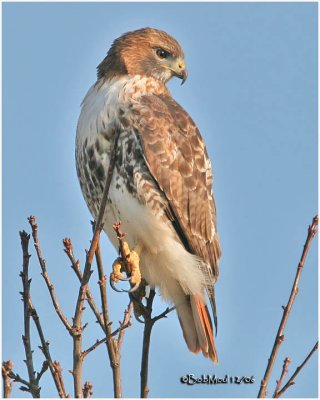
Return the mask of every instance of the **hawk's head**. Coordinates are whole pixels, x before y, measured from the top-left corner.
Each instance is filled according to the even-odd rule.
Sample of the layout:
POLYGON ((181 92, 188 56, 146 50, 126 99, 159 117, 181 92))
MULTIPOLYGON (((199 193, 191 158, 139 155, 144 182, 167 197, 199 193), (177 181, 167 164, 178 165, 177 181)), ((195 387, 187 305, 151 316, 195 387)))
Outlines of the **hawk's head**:
POLYGON ((107 55, 98 67, 98 79, 103 78, 110 78, 126 74, 131 75, 136 75, 151 76, 165 83, 172 77, 176 76, 182 79, 183 84, 187 77, 187 70, 185 66, 183 50, 177 41, 165 32, 151 28, 144 28, 135 31, 129 32, 116 39, 113 43, 107 55))

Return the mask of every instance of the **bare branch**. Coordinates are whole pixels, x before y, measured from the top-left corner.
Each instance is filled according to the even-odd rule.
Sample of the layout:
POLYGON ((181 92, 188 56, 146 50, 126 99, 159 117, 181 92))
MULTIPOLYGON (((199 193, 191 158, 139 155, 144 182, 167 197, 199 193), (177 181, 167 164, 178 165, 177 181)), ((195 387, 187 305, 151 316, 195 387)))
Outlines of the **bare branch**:
MULTIPOLYGON (((122 322, 119 322, 121 327, 131 326, 131 313, 133 306, 133 304, 131 300, 128 306, 125 310, 124 313, 124 317, 122 322)), ((125 329, 121 329, 119 332, 118 339, 118 347, 119 351, 120 351, 124 336, 125 332, 125 329)))
POLYGON ((280 346, 284 339, 284 332, 285 328, 296 294, 297 294, 300 277, 313 237, 317 234, 318 218, 318 214, 313 219, 312 225, 309 226, 307 238, 305 243, 300 261, 298 265, 295 278, 288 302, 286 307, 283 308, 283 314, 274 343, 264 376, 261 382, 260 391, 259 389, 258 398, 266 397, 267 393, 267 386, 270 379, 271 374, 277 355, 280 346))
POLYGON ((61 369, 60 370, 56 368, 56 365, 61 365, 55 361, 55 364, 52 360, 49 348, 49 342, 45 339, 39 317, 35 308, 30 298, 29 302, 30 312, 36 327, 41 342, 41 346, 39 346, 44 355, 46 360, 43 365, 43 369, 46 365, 46 369, 38 374, 37 378, 38 384, 43 373, 49 367, 56 387, 60 398, 66 398, 67 396, 64 387, 64 383, 62 378, 61 369))
POLYGON ((51 299, 55 310, 60 319, 70 334, 72 335, 72 327, 66 316, 63 313, 60 306, 55 293, 54 287, 47 272, 46 267, 45 259, 42 257, 42 253, 40 245, 38 238, 38 226, 36 220, 34 216, 29 216, 28 220, 32 229, 32 233, 34 244, 37 254, 40 266, 42 271, 41 275, 42 275, 44 279, 50 294, 51 299))
POLYGON ((305 359, 300 366, 298 366, 293 374, 289 379, 287 383, 283 386, 283 388, 277 391, 276 392, 274 396, 275 398, 279 398, 289 387, 295 384, 294 380, 295 380, 296 377, 307 363, 314 353, 317 351, 318 347, 318 340, 315 345, 311 351, 305 359))
POLYGON ((149 360, 150 341, 151 337, 152 330, 154 322, 151 318, 153 301, 155 296, 155 289, 150 289, 149 295, 147 299, 147 304, 145 308, 146 310, 145 314, 143 315, 144 319, 144 328, 143 337, 142 356, 141 360, 140 381, 140 398, 147 398, 149 393, 148 382, 149 360))
POLYGON ((10 360, 6 361, 3 361, 2 366, 3 387, 3 397, 5 398, 9 398, 11 394, 13 386, 13 382, 10 377, 10 372, 12 372, 13 366, 13 362, 10 360))
POLYGON ((277 382, 277 385, 274 392, 273 398, 278 397, 276 396, 282 385, 284 379, 288 372, 288 365, 289 365, 291 361, 289 357, 286 357, 284 361, 283 366, 282 372, 280 378, 277 382))
POLYGON ((24 379, 19 376, 21 375, 16 374, 12 371, 9 372, 9 376, 14 382, 18 382, 26 386, 22 387, 20 387, 20 390, 25 391, 31 392, 30 385, 30 383, 24 379))
POLYGON ((100 243, 98 243, 97 246, 95 254, 98 272, 99 280, 98 282, 99 286, 101 300, 102 306, 102 315, 103 329, 106 334, 110 335, 111 333, 111 324, 109 316, 107 297, 106 284, 106 278, 104 273, 104 269, 101 254, 100 247, 100 243))
POLYGON ((152 318, 152 310, 154 298, 156 293, 154 289, 150 289, 150 291, 145 309, 145 311, 143 315, 144 319, 144 324, 143 342, 141 363, 140 380, 140 398, 147 398, 149 393, 148 382, 149 360, 149 356, 150 344, 152 329, 155 323, 159 320, 166 317, 167 315, 175 309, 175 307, 168 308, 160 314, 152 318))
POLYGON ((21 243, 23 254, 23 271, 19 272, 21 277, 23 286, 23 292, 22 292, 24 308, 24 334, 22 337, 25 350, 26 358, 25 362, 26 362, 28 372, 29 380, 29 386, 30 392, 34 398, 40 398, 40 388, 37 381, 33 362, 33 352, 31 348, 30 321, 30 310, 29 306, 30 294, 30 288, 31 278, 29 281, 29 263, 30 255, 28 251, 30 237, 31 236, 24 231, 20 232, 21 243))
POLYGON ((37 373, 37 382, 39 383, 42 376, 48 369, 49 368, 49 364, 47 360, 46 359, 43 363, 42 367, 39 373, 37 373))
POLYGON ((129 321, 124 324, 121 324, 118 329, 117 329, 109 335, 104 338, 100 340, 97 340, 95 344, 90 347, 86 350, 82 352, 82 357, 85 358, 85 357, 99 346, 102 344, 108 342, 106 341, 110 341, 111 338, 117 335, 121 332, 125 330, 127 328, 131 326, 131 322, 129 321))
MULTIPOLYGON (((100 234, 102 230, 103 222, 109 191, 116 159, 116 150, 120 131, 117 131, 115 135, 112 150, 110 154, 110 158, 106 181, 100 206, 98 216, 96 220, 94 232, 90 248, 86 256, 86 261, 77 300, 73 321, 73 365, 74 391, 75 397, 82 397, 82 366, 83 362, 82 353, 82 323, 83 305, 85 298, 88 283, 92 273, 91 267, 96 250, 99 243, 100 234)), ((114 395, 116 397, 122 397, 121 389, 120 392, 114 395)), ((107 323, 104 318, 105 325, 107 323)))
MULTIPOLYGON (((57 375, 57 379, 59 380, 61 387, 61 391, 62 393, 66 393, 65 387, 64 385, 64 381, 62 375, 62 369, 59 362, 55 360, 53 363, 53 366, 55 370, 55 374, 57 375)), ((71 396, 68 393, 65 397, 67 398, 71 396)))
MULTIPOLYGON (((100 248, 99 242, 96 249, 96 259, 98 271, 99 281, 98 280, 99 286, 101 299, 103 318, 105 331, 108 337, 112 334, 112 330, 111 323, 109 317, 108 304, 107 299, 106 278, 102 261, 101 253, 100 248)), ((110 361, 110 365, 112 370, 113 375, 114 397, 118 398, 122 397, 121 371, 120 368, 120 355, 117 341, 116 339, 112 339, 106 341, 110 361)))
POLYGON ((160 319, 165 318, 166 318, 168 314, 175 310, 175 307, 170 307, 172 308, 167 307, 165 311, 160 314, 152 318, 153 322, 154 323, 160 319))
POLYGON ((82 273, 80 267, 80 261, 75 259, 73 251, 73 246, 72 242, 70 238, 64 238, 63 240, 64 250, 72 264, 71 263, 71 268, 73 269, 77 276, 80 281, 82 280, 82 273))
MULTIPOLYGON (((63 241, 64 246, 64 250, 72 264, 71 266, 78 278, 81 283, 83 276, 80 268, 80 264, 79 260, 76 260, 73 253, 73 246, 70 238, 65 238, 63 241)), ((86 299, 97 320, 97 321, 105 333, 105 328, 103 319, 100 313, 91 293, 91 291, 88 286, 87 288, 86 295, 86 299)))
MULTIPOLYGON (((130 308, 126 309, 125 313, 128 317, 124 319, 122 325, 126 325, 118 330, 112 333, 111 328, 111 323, 109 319, 107 301, 107 297, 105 283, 106 282, 100 249, 100 244, 98 243, 96 251, 96 261, 98 266, 100 291, 103 307, 103 314, 106 318, 107 322, 105 326, 103 316, 99 313, 98 308, 92 297, 91 293, 88 287, 86 297, 86 298, 99 323, 101 327, 106 334, 107 331, 111 332, 105 338, 99 341, 95 344, 89 349, 82 352, 84 358, 88 353, 92 351, 101 344, 105 343, 110 346, 112 352, 115 346, 109 343, 109 339, 119 333, 118 342, 120 337, 123 338, 125 328, 129 326, 127 318, 131 319, 130 318, 131 306, 130 304, 130 308)), ((75 259, 73 252, 73 248, 72 243, 70 239, 64 239, 63 243, 65 248, 64 250, 68 256, 72 264, 72 268, 75 272, 80 281, 82 280, 82 273, 80 267, 79 261, 75 259)), ((119 368, 119 363, 115 360, 113 363, 111 360, 111 365, 115 365, 115 368, 119 368)), ((119 382, 118 378, 115 379, 119 382)))

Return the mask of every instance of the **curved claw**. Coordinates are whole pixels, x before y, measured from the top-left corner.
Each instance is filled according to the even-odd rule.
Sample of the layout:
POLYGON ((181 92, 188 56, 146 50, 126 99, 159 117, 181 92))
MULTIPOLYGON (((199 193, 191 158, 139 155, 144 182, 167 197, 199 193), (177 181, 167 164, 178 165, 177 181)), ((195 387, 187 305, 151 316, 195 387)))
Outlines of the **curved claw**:
POLYGON ((140 323, 145 324, 145 322, 137 316, 134 314, 135 319, 140 323))
POLYGON ((120 290, 116 288, 115 284, 114 286, 114 282, 111 277, 111 275, 109 281, 111 288, 112 286, 113 291, 114 289, 115 291, 120 293, 124 291, 123 289, 120 290))
POLYGON ((128 292, 132 293, 133 292, 134 292, 138 289, 140 285, 140 281, 136 283, 128 292))
POLYGON ((131 288, 130 290, 122 289, 121 288, 121 292, 130 293, 131 292, 131 288))
POLYGON ((130 281, 131 277, 127 277, 127 278, 122 277, 119 275, 118 275, 115 277, 121 281, 130 281))

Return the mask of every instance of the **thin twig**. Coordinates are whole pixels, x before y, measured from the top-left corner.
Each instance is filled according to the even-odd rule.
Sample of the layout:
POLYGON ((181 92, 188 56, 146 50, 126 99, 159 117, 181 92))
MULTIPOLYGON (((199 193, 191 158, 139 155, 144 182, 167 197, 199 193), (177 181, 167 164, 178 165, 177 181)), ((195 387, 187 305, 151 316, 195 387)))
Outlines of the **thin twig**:
MULTIPOLYGON (((131 313, 133 306, 133 305, 132 301, 130 301, 128 306, 125 310, 124 313, 124 317, 122 322, 118 322, 120 323, 120 326, 131 326, 131 313)), ((125 329, 121 329, 119 332, 118 339, 118 349, 120 353, 120 351, 124 337, 125 331, 125 329)))
MULTIPOLYGON (((102 307, 102 311, 105 331, 108 337, 112 334, 112 330, 111 323, 109 317, 106 283, 106 278, 102 261, 101 253, 100 248, 99 242, 96 249, 96 259, 98 271, 99 281, 98 280, 100 293, 102 307)), ((118 346, 117 339, 107 340, 106 344, 107 346, 111 370, 112 368, 113 379, 114 397, 118 398, 122 397, 122 384, 121 379, 120 358, 120 354, 118 346)))
POLYGON ((289 379, 287 383, 283 386, 283 388, 276 392, 275 396, 273 397, 277 398, 281 397, 282 394, 291 386, 295 384, 294 380, 295 380, 296 377, 307 363, 314 353, 317 351, 318 347, 318 340, 315 345, 311 351, 305 359, 300 366, 298 366, 293 374, 289 379))
POLYGON ((38 226, 36 220, 34 216, 30 216, 28 219, 30 225, 32 229, 32 233, 34 244, 37 254, 40 266, 42 271, 41 275, 42 275, 44 279, 50 294, 51 299, 55 310, 60 319, 68 331, 71 336, 72 334, 72 327, 70 323, 67 318, 62 311, 58 301, 56 295, 54 288, 47 271, 45 259, 42 257, 42 253, 40 245, 38 238, 38 226))
MULTIPOLYGON (((80 264, 79 260, 76 260, 73 253, 73 246, 70 238, 65 238, 63 241, 64 246, 64 250, 72 264, 71 266, 79 280, 81 282, 83 278, 82 272, 80 268, 80 264)), ((86 299, 97 320, 97 321, 105 333, 105 328, 103 319, 94 300, 90 289, 87 287, 86 295, 86 299)))
MULTIPOLYGON (((61 384, 61 389, 63 393, 66 393, 65 387, 64 385, 64 381, 62 375, 62 369, 59 362, 55 360, 53 363, 53 365, 59 380, 61 384)), ((69 393, 68 395, 67 393, 66 397, 70 397, 69 393)))
POLYGON ((167 307, 163 312, 156 316, 152 318, 153 322, 155 322, 159 320, 159 319, 166 318, 167 315, 176 309, 176 307, 172 306, 174 307, 167 307))
POLYGON ((280 346, 284 339, 284 331, 292 306, 298 290, 298 285, 301 273, 313 238, 317 234, 318 218, 317 214, 313 219, 312 225, 309 226, 307 238, 305 243, 300 261, 298 265, 295 278, 288 302, 286 307, 283 308, 283 314, 274 343, 264 376, 261 382, 260 391, 259 389, 258 398, 266 397, 267 393, 267 386, 269 382, 271 374, 277 355, 280 346))
MULTIPOLYGON (((87 300, 99 323, 104 332, 108 334, 106 337, 95 344, 90 351, 94 350, 97 346, 103 343, 107 344, 108 349, 111 360, 111 366, 113 366, 116 371, 114 372, 115 392, 119 397, 119 381, 121 385, 121 381, 118 377, 120 377, 120 365, 115 353, 115 343, 110 343, 110 338, 114 336, 119 332, 118 345, 117 347, 120 348, 124 333, 124 327, 130 326, 129 323, 132 306, 131 302, 125 312, 125 317, 122 323, 122 328, 117 330, 113 334, 111 330, 111 323, 109 319, 107 300, 106 288, 105 284, 106 280, 103 266, 100 248, 100 244, 98 242, 95 255, 98 268, 100 289, 103 308, 103 317, 99 312, 88 287, 86 295, 87 296, 87 300), (104 322, 105 319, 106 325, 104 322)), ((73 247, 70 239, 64 239, 63 243, 65 248, 64 250, 68 256, 72 264, 73 269, 81 282, 82 279, 82 273, 80 267, 79 261, 75 259, 73 252, 73 247)), ((88 350, 81 353, 85 357, 89 352, 88 350)))
POLYGON ((283 366, 282 372, 279 380, 277 380, 277 384, 274 393, 273 398, 277 397, 277 393, 278 393, 283 383, 283 381, 288 372, 288 367, 291 361, 289 357, 286 357, 284 361, 283 366))
POLYGON ((148 382, 149 360, 150 341, 151 337, 152 329, 154 323, 151 316, 152 312, 152 308, 153 302, 155 295, 155 290, 150 288, 150 292, 147 301, 146 310, 147 312, 144 316, 144 328, 143 337, 142 356, 141 360, 140 381, 140 398, 147 398, 149 393, 148 382))
POLYGON ((156 293, 154 289, 150 289, 150 291, 145 309, 147 311, 143 314, 144 320, 144 325, 143 342, 141 363, 140 380, 140 398, 147 398, 149 393, 148 382, 149 360, 149 356, 150 344, 152 329, 155 323, 159 320, 166 317, 167 315, 175 309, 175 307, 167 308, 165 311, 154 317, 152 317, 152 310, 154 298, 156 293))
POLYGON ((37 373, 37 379, 38 383, 39 383, 42 376, 48 369, 49 368, 49 364, 47 360, 46 359, 43 363, 42 367, 39 373, 37 373))
MULTIPOLYGON (((58 362, 53 362, 51 356, 49 348, 49 342, 45 339, 39 317, 35 308, 30 298, 29 304, 30 312, 32 317, 39 335, 41 343, 41 346, 39 346, 44 355, 46 360, 44 366, 46 365, 46 369, 49 367, 56 387, 60 398, 64 398, 68 397, 65 391, 63 379, 62 380, 61 367, 60 370, 55 366, 60 365, 58 362)), ((37 377, 37 381, 39 382, 42 374, 40 372, 37 377)))
POLYGON ((82 273, 80 267, 80 261, 75 259, 73 251, 73 246, 72 242, 70 238, 64 238, 63 240, 64 250, 72 264, 71 263, 71 268, 73 269, 77 276, 80 281, 82 280, 82 273))
POLYGON ((13 362, 10 360, 6 361, 3 361, 2 366, 3 389, 3 397, 5 398, 9 398, 11 394, 13 386, 13 380, 11 380, 10 373, 11 371, 12 373, 13 366, 13 362))
POLYGON ((9 372, 9 376, 14 382, 18 382, 24 385, 24 386, 19 388, 20 390, 29 392, 31 391, 30 387, 30 383, 24 379, 19 376, 21 375, 17 374, 16 374, 12 371, 9 372))
POLYGON ((21 243, 23 254, 23 269, 20 273, 23 285, 23 292, 22 292, 24 308, 24 334, 22 337, 25 350, 26 358, 25 362, 26 362, 28 372, 29 380, 29 388, 30 392, 34 398, 40 398, 40 388, 36 376, 34 368, 33 359, 33 352, 31 348, 30 321, 30 310, 29 306, 30 294, 30 287, 31 279, 29 279, 29 263, 30 255, 28 250, 30 235, 24 231, 20 232, 21 243))
POLYGON ((118 329, 117 329, 109 335, 104 338, 100 340, 98 340, 90 347, 86 350, 82 352, 82 357, 85 358, 85 357, 99 346, 104 343, 105 343, 118 334, 123 331, 127 328, 131 326, 131 322, 129 321, 125 324, 121 324, 118 329))
MULTIPOLYGON (((102 230, 103 222, 108 196, 113 174, 116 158, 116 154, 118 139, 121 131, 117 131, 114 138, 113 145, 110 155, 110 158, 105 187, 100 205, 98 216, 96 220, 94 232, 89 251, 87 253, 85 266, 76 304, 73 322, 73 337, 74 341, 73 352, 73 365, 74 391, 75 397, 82 397, 83 394, 82 389, 82 366, 83 362, 82 351, 82 316, 84 308, 83 305, 85 298, 88 283, 92 273, 91 267, 96 250, 99 242, 100 234, 102 230)), ((122 393, 116 393, 121 397, 122 393)))
POLYGON ((82 391, 82 367, 83 363, 82 350, 82 333, 83 329, 82 322, 82 316, 84 309, 84 304, 85 297, 87 290, 87 285, 89 281, 90 277, 92 273, 91 267, 94 253, 92 250, 96 247, 98 242, 101 229, 95 231, 93 241, 92 239, 91 245, 86 257, 86 264, 84 269, 83 276, 80 287, 77 299, 75 311, 73 321, 72 333, 73 341, 73 367, 74 389, 74 396, 77 398, 81 398, 83 394, 82 391))

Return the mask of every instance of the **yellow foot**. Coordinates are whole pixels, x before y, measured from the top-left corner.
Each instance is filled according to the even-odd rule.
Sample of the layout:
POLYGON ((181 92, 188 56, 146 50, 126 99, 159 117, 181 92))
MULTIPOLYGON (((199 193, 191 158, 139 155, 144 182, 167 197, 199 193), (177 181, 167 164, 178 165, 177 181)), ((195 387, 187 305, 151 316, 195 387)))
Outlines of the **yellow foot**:
POLYGON ((115 282, 124 281, 130 281, 131 288, 128 292, 133 292, 138 289, 141 281, 140 264, 140 258, 138 252, 142 251, 141 250, 141 246, 137 246, 136 251, 131 251, 127 242, 123 241, 122 254, 125 257, 120 257, 116 259, 112 266, 113 270, 110 276, 110 283, 113 289, 117 290, 114 285, 115 282), (123 272, 127 272, 128 278, 123 278, 123 272))
POLYGON ((130 249, 126 241, 123 244, 123 248, 126 258, 129 271, 130 275, 130 282, 132 286, 139 285, 141 281, 140 264, 140 258, 137 251, 134 250, 130 251, 130 249))

